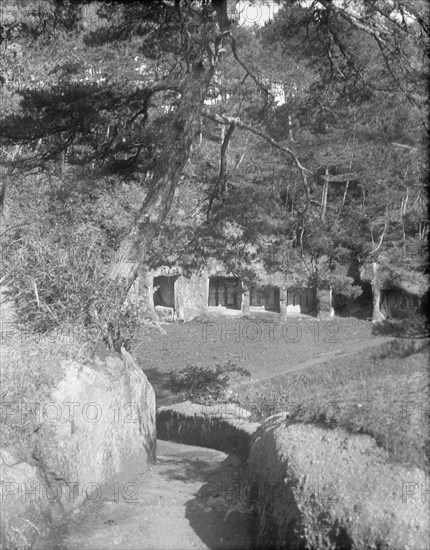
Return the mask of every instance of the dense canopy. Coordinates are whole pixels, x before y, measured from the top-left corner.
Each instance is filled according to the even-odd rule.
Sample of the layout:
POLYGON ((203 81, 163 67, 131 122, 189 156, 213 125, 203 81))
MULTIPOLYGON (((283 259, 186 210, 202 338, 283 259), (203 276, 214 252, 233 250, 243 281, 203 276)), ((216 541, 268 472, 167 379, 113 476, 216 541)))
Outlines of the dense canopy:
POLYGON ((20 284, 31 279, 40 291, 35 297, 33 284, 22 296, 21 310, 27 315, 38 304, 33 318, 55 323, 72 304, 77 318, 94 315, 93 289, 118 284, 125 294, 141 270, 167 262, 196 267, 212 256, 220 259, 232 270, 253 281, 261 270, 282 272, 314 287, 329 287, 352 298, 360 293, 357 280, 370 280, 376 297, 384 280, 423 284, 428 226, 426 193, 428 129, 428 16, 426 3, 408 0, 280 1, 268 20, 250 26, 244 17, 246 3, 228 0, 136 1, 30 0, 25 3, 10 1, 4 6, 0 30, 2 105, 0 124, 0 158, 3 176, 1 191, 3 250, 8 259, 3 274, 20 284), (80 282, 68 283, 78 271, 80 282))

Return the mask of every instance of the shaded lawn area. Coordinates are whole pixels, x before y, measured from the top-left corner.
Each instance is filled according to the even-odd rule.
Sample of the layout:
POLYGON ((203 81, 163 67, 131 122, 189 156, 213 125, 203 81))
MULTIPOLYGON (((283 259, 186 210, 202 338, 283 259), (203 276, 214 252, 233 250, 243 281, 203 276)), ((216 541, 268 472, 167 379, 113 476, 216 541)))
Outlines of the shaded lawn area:
POLYGON ((287 371, 304 361, 345 349, 352 344, 367 342, 376 338, 371 334, 372 326, 370 322, 354 319, 336 319, 318 322, 315 318, 291 318, 286 322, 269 315, 242 318, 211 316, 187 323, 163 324, 164 335, 154 330, 147 331, 142 338, 133 349, 133 354, 158 390, 163 373, 184 368, 190 365, 210 367, 230 361, 241 367, 248 369, 253 377, 257 378, 259 373, 273 370, 274 374, 287 371))
POLYGON ((385 344, 379 348, 326 362, 297 373, 286 374, 269 380, 243 385, 236 388, 231 398, 242 406, 251 411, 255 419, 262 419, 271 415, 286 411, 286 421, 291 422, 316 423, 332 428, 341 427, 353 433, 371 434, 378 444, 387 450, 393 461, 426 469, 429 465, 429 399, 428 350, 425 343, 399 339, 385 344))
POLYGON ((380 346, 344 357, 332 358, 332 354, 359 344, 371 343, 374 339, 371 322, 351 318, 320 322, 311 318, 289 319, 286 323, 270 318, 217 318, 209 317, 182 324, 176 323, 163 325, 165 334, 153 331, 146 333, 140 344, 134 348, 134 354, 156 390, 157 397, 170 395, 168 372, 181 370, 190 365, 213 368, 231 361, 240 367, 247 368, 256 379, 260 371, 270 368, 279 376, 266 380, 254 381, 244 378, 232 386, 230 400, 250 410, 254 419, 260 420, 273 414, 288 411, 288 421, 317 423, 329 428, 341 427, 352 433, 362 433, 372 435, 378 443, 388 451, 392 460, 404 464, 427 468, 429 463, 429 441, 428 436, 429 416, 428 353, 425 342, 395 339, 380 346), (300 364, 322 356, 323 362, 300 371, 290 372, 300 364))

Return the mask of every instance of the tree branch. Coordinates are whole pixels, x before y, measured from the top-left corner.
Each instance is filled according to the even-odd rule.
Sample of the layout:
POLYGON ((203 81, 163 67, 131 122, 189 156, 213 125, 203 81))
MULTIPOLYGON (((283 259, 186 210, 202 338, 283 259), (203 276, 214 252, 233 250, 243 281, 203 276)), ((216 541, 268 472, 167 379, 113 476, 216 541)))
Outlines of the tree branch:
POLYGON ((300 171, 302 184, 304 188, 306 197, 306 204, 305 208, 301 214, 305 214, 310 202, 310 186, 307 178, 307 174, 312 174, 312 172, 303 166, 294 152, 286 146, 281 145, 263 131, 258 129, 243 122, 238 118, 215 114, 205 111, 201 114, 207 118, 218 123, 228 125, 233 125, 246 130, 260 137, 269 143, 274 147, 288 154, 293 161, 298 170, 300 171))
POLYGON ((222 192, 225 190, 227 174, 227 156, 228 146, 234 130, 236 124, 231 123, 228 128, 223 140, 221 147, 221 151, 220 166, 219 174, 211 195, 209 201, 206 217, 208 223, 213 202, 215 199, 220 197, 220 191, 222 192))
POLYGON ((212 0, 212 6, 216 13, 217 17, 218 25, 221 32, 228 31, 230 27, 230 21, 228 15, 228 8, 227 4, 228 0, 212 0))
POLYGON ((266 96, 272 100, 274 99, 269 89, 261 83, 259 79, 251 72, 247 66, 239 57, 237 53, 237 47, 235 38, 230 33, 229 36, 231 42, 231 46, 232 52, 234 57, 238 63, 246 72, 263 92, 266 96))
MULTIPOLYGON (((377 246, 374 250, 370 252, 370 255, 374 255, 379 250, 382 245, 385 235, 387 227, 387 221, 385 221, 384 224, 384 229, 381 235, 379 242, 377 246)), ((374 243, 373 236, 373 231, 372 234, 372 243, 374 243)))
POLYGON ((361 20, 361 18, 357 15, 350 13, 345 9, 337 5, 331 0, 317 0, 326 10, 331 10, 338 14, 344 19, 357 28, 374 37, 380 39, 383 43, 386 40, 380 35, 385 35, 385 36, 390 34, 388 30, 385 26, 381 24, 377 24, 375 20, 373 27, 371 26, 361 20))

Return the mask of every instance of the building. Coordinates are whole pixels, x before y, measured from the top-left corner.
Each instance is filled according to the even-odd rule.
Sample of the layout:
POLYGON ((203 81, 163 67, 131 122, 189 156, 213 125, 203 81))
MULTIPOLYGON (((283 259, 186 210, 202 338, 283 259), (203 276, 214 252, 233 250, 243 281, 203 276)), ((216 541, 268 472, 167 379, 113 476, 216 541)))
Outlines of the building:
POLYGON ((178 266, 164 266, 148 271, 140 276, 134 292, 144 297, 148 308, 155 311, 160 320, 181 320, 188 321, 203 315, 215 312, 233 315, 263 312, 270 312, 281 315, 302 313, 311 314, 316 313, 316 297, 313 289, 284 284, 282 274, 266 275, 263 284, 248 289, 239 277, 225 270, 221 264, 214 261, 198 271, 189 272, 178 266))

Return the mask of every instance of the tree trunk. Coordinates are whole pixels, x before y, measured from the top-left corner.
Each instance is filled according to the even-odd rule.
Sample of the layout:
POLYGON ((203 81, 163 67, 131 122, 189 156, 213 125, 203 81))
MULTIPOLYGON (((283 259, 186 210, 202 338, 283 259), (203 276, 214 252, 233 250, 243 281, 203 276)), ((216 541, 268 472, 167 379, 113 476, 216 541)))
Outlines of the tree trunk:
POLYGON ((128 291, 138 274, 139 267, 143 264, 149 245, 158 232, 172 205, 176 188, 190 155, 193 142, 200 129, 200 119, 206 93, 214 72, 214 66, 211 62, 206 68, 201 59, 196 61, 191 71, 184 80, 181 87, 181 93, 178 109, 162 152, 158 160, 150 188, 143 204, 130 227, 119 248, 112 263, 109 274, 110 278, 124 281, 124 291, 128 291))
POLYGON ((342 201, 338 214, 338 216, 339 218, 342 211, 346 201, 347 193, 349 186, 350 181, 347 181, 345 187, 342 201))
POLYGON ((288 301, 287 303, 288 293, 288 285, 284 274, 284 281, 283 285, 280 290, 280 310, 281 318, 283 319, 287 317, 287 309, 288 301))
POLYGON ((383 321, 385 318, 380 308, 381 288, 381 283, 378 276, 378 271, 379 267, 377 262, 373 262, 372 266, 373 270, 373 278, 371 284, 372 289, 373 309, 372 322, 374 323, 383 321))
POLYGON ((328 166, 325 171, 325 175, 322 193, 321 212, 321 220, 324 221, 325 219, 327 204, 328 191, 329 179, 329 171, 328 166))

